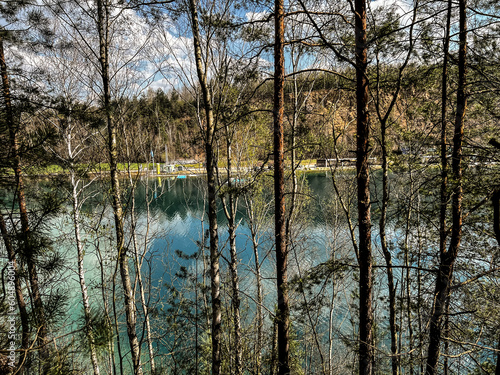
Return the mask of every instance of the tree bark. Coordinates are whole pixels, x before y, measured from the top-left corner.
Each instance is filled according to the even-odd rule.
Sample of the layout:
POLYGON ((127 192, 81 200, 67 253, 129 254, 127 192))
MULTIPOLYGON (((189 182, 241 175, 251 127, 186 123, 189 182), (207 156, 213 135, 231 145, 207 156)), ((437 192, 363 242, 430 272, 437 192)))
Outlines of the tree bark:
POLYGON ((263 312, 262 279, 260 267, 259 248, 256 237, 256 234, 252 229, 251 234, 254 253, 256 272, 257 304, 256 308, 257 318, 257 332, 255 366, 256 366, 255 375, 261 375, 262 352, 263 332, 263 325, 264 321, 263 316, 263 312))
MULTIPOLYGON (((452 0, 448 0, 447 7, 446 27, 445 31, 443 51, 443 67, 442 74, 441 123, 440 145, 441 161, 441 176, 440 199, 440 221, 439 225, 440 235, 440 245, 439 243, 440 255, 446 251, 447 233, 447 227, 446 216, 448 205, 448 169, 447 146, 447 137, 446 133, 447 127, 447 106, 448 92, 447 88, 448 74, 448 61, 450 37, 452 0)), ((450 295, 447 296, 445 308, 446 313, 445 326, 445 335, 449 336, 449 319, 450 295)), ((448 375, 448 360, 445 356, 444 367, 444 375, 448 375)), ((445 354, 448 354, 448 348, 449 344, 447 340, 445 344, 445 354)))
POLYGON ((462 147, 464 131, 464 123, 467 101, 466 89, 467 67, 466 59, 467 53, 467 39, 466 0, 459 0, 459 7, 459 70, 457 94, 457 106, 454 129, 452 163, 454 186, 452 193, 452 223, 450 243, 448 249, 440 253, 440 264, 436 282, 432 314, 430 325, 428 354, 426 365, 426 375, 433 375, 438 372, 437 368, 440 352, 439 348, 441 339, 442 321, 446 306, 446 300, 449 296, 454 264, 457 257, 462 235, 462 198, 463 194, 462 187, 462 147))
POLYGON ((277 319, 278 351, 278 375, 286 375, 290 373, 289 345, 289 302, 287 280, 288 248, 287 250, 285 201, 284 190, 284 82, 285 78, 284 59, 284 0, 275 0, 275 9, 274 13, 275 29, 274 54, 274 105, 273 109, 274 129, 274 184, 275 206, 275 241, 277 276, 277 319))
POLYGON ((392 375, 398 375, 399 371, 399 361, 396 320, 396 289, 394 284, 394 280, 392 262, 392 256, 388 247, 386 233, 385 231, 386 227, 387 211, 389 200, 387 147, 386 140, 386 132, 387 126, 386 122, 381 122, 382 165, 382 187, 383 191, 381 215, 379 223, 379 226, 381 245, 386 264, 386 271, 388 284, 389 300, 389 320, 391 343, 391 361, 392 375))
MULTIPOLYGON (((106 282, 104 266, 104 259, 98 241, 95 247, 96 249, 99 261, 100 281, 100 292, 102 300, 106 321, 110 329, 114 326, 110 315, 110 309, 108 301, 108 294, 106 286, 106 282)), ((108 366, 110 374, 118 374, 116 366, 115 346, 113 340, 109 340, 107 345, 108 349, 108 366)), ((115 304, 114 301, 114 286, 115 284, 113 275, 112 285, 113 309, 115 304)), ((119 335, 118 331, 116 336, 117 342, 117 349, 119 353, 120 348, 119 335)), ((120 354, 118 358, 121 358, 120 354)), ((123 371, 120 372, 123 374, 123 371)), ((121 361, 120 366, 121 368, 121 361)))
POLYGON ((217 200, 216 177, 216 158, 214 150, 215 140, 215 126, 212 103, 212 98, 207 79, 206 72, 203 66, 202 52, 197 7, 195 0, 189 0, 189 6, 193 36, 193 42, 198 79, 201 87, 205 109, 206 120, 205 139, 205 149, 207 180, 208 200, 208 210, 210 241, 210 265, 212 308, 212 375, 219 375, 221 370, 221 316, 220 273, 218 241, 217 200))
MULTIPOLYGON (((492 201, 494 213, 494 219, 493 223, 495 236, 498 244, 500 247, 500 189, 497 189, 494 193, 492 197, 492 201)), ((497 354, 496 367, 495 375, 500 375, 500 336, 499 334, 498 343, 497 350, 498 350, 497 354)))
POLYGON ((441 169, 440 207, 440 253, 444 253, 446 249, 447 229, 446 216, 448 200, 448 169, 446 125, 447 117, 447 109, 446 111, 448 96, 447 84, 448 78, 448 63, 450 36, 451 20, 451 12, 452 4, 451 0, 448 0, 447 17, 443 51, 443 68, 442 72, 441 123, 440 145, 441 169))
POLYGON ((263 332, 263 302, 262 279, 259 252, 258 228, 259 226, 258 221, 255 216, 254 207, 251 196, 245 195, 245 202, 248 219, 248 226, 250 230, 255 266, 256 290, 256 336, 254 356, 255 356, 254 373, 256 375, 260 375, 261 373, 262 354, 263 332))
POLYGON ((372 263, 371 240, 371 223, 368 156, 369 156, 369 128, 368 97, 367 60, 366 0, 355 0, 355 33, 356 55, 356 91, 357 113, 357 161, 358 213, 359 241, 359 260, 360 270, 359 293, 360 302, 359 337, 359 373, 363 375, 371 375, 374 361, 372 327, 373 323, 372 300, 372 263))
MULTIPOLYGON (((391 343, 391 366, 393 375, 398 375, 400 370, 400 356, 398 352, 398 346, 396 316, 396 287, 394 283, 394 279, 392 259, 392 255, 388 247, 386 231, 387 217, 387 212, 390 198, 389 193, 388 162, 387 137, 387 132, 390 116, 397 102, 403 79, 403 73, 409 61, 412 54, 414 45, 413 36, 413 30, 417 16, 418 0, 414 5, 412 21, 409 31, 409 47, 403 64, 399 67, 398 76, 396 82, 396 87, 389 105, 384 115, 382 115, 380 80, 380 68, 379 53, 376 54, 377 67, 376 90, 375 106, 380 123, 381 129, 381 141, 380 141, 382 156, 382 203, 379 223, 379 227, 381 246, 386 265, 386 272, 388 281, 389 301, 389 320, 391 343)), ((411 317, 409 314, 408 321, 410 332, 410 344, 412 335, 411 328, 411 317)), ((405 251, 407 248, 407 241, 405 241, 405 251)), ((407 226, 409 220, 410 210, 408 215, 407 226)), ((409 270, 407 279, 409 284, 409 270)), ((412 372, 410 363, 410 373, 412 372)))
POLYGON ((111 98, 109 68, 109 6, 105 0, 97 0, 97 6, 98 18, 97 23, 99 38, 99 60, 101 71, 100 73, 103 85, 103 92, 102 94, 104 114, 108 132, 108 149, 110 165, 112 203, 114 214, 117 255, 123 289, 127 331, 130 347, 134 374, 138 375, 143 373, 140 360, 140 347, 136 332, 136 319, 135 300, 129 271, 128 262, 127 250, 124 244, 124 232, 123 213, 121 201, 121 191, 118 177, 117 160, 117 130, 111 115, 111 98))
POLYGON ((276 315, 273 321, 272 343, 271 351, 270 372, 269 370, 270 375, 275 375, 277 374, 278 362, 278 358, 277 360, 278 354, 277 352, 278 348, 278 339, 277 324, 277 320, 276 315))
MULTIPOLYGON (((140 257, 139 252, 136 231, 135 206, 135 183, 131 179, 131 175, 129 175, 130 179, 132 199, 131 216, 132 233, 134 245, 134 255, 136 267, 136 279, 139 287, 140 299, 145 321, 146 339, 149 353, 151 374, 156 374, 156 369, 151 326, 148 304, 146 300, 145 289, 141 271, 144 257, 143 253, 140 257)), ((148 237, 147 233, 149 230, 149 203, 146 201, 147 209, 147 213, 148 229, 145 236, 144 242, 144 252, 148 249, 147 245, 148 237)))
MULTIPOLYGON (((150 318, 147 301, 146 302, 145 290, 141 271, 144 258, 144 255, 148 248, 148 237, 150 225, 150 207, 147 194, 148 187, 146 185, 146 214, 147 226, 146 233, 144 237, 144 246, 143 254, 139 257, 139 247, 137 239, 137 231, 135 203, 136 181, 133 180, 130 168, 130 163, 131 159, 128 140, 127 133, 124 129, 128 167, 128 174, 130 187, 131 201, 130 217, 131 221, 131 228, 134 250, 134 259, 136 267, 136 275, 134 285, 138 283, 142 310, 144 315, 146 334, 146 340, 149 354, 151 374, 156 374, 156 369, 151 328, 150 318)), ((148 175, 145 180, 148 181, 148 175)))
MULTIPOLYGON (((78 273, 83 305, 86 328, 86 333, 91 355, 91 359, 94 375, 99 375, 100 371, 98 363, 97 355, 92 324, 90 300, 88 294, 88 292, 85 280, 85 273, 83 261, 84 261, 84 251, 81 239, 80 230, 80 225, 78 191, 78 181, 75 181, 75 173, 72 169, 71 174, 72 193, 73 205, 73 221, 77 251, 78 273)), ((70 152, 70 159, 72 156, 70 152)))
POLYGON ((229 132, 226 125, 227 149, 227 168, 228 190, 229 190, 227 202, 223 198, 223 206, 225 215, 228 221, 228 229, 230 253, 230 267, 232 291, 232 307, 234 338, 234 357, 235 369, 234 373, 237 375, 242 375, 242 346, 241 329, 240 306, 238 268, 238 264, 236 244, 236 208, 238 199, 234 196, 231 171, 232 165, 231 161, 232 156, 231 143, 229 132))
POLYGON ((43 303, 39 286, 38 272, 36 264, 36 260, 35 249, 32 248, 31 241, 32 234, 30 228, 26 202, 21 157, 18 144, 17 131, 15 124, 10 91, 10 85, 4 51, 3 39, 0 34, 0 68, 2 79, 2 92, 6 113, 6 120, 9 133, 10 146, 16 185, 21 224, 22 238, 22 244, 28 270, 29 286, 31 291, 33 308, 38 332, 38 343, 40 347, 40 358, 42 362, 46 361, 49 356, 47 345, 47 321, 45 315, 45 309, 43 303))
POLYGON ((28 353, 30 337, 29 316, 26 308, 26 304, 22 292, 22 287, 21 282, 18 276, 19 270, 16 261, 16 255, 15 250, 10 240, 10 236, 3 215, 0 215, 0 231, 2 235, 7 252, 9 261, 13 263, 15 275, 14 285, 17 303, 19 310, 21 322, 22 336, 21 344, 22 354, 19 359, 17 367, 20 374, 24 373, 24 366, 28 359, 29 351, 28 353))

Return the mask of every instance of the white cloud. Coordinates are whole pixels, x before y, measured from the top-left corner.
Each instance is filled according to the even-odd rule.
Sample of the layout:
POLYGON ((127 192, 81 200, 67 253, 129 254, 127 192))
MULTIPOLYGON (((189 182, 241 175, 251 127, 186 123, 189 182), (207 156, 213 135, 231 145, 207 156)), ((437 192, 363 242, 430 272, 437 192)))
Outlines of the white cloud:
POLYGON ((248 12, 246 13, 245 14, 246 20, 249 22, 260 21, 268 19, 270 17, 270 13, 268 12, 248 12))
POLYGON ((404 15, 411 11, 412 5, 406 1, 402 0, 374 0, 369 3, 369 5, 372 11, 375 11, 380 9, 384 9, 393 8, 396 12, 396 13, 400 15, 404 15))

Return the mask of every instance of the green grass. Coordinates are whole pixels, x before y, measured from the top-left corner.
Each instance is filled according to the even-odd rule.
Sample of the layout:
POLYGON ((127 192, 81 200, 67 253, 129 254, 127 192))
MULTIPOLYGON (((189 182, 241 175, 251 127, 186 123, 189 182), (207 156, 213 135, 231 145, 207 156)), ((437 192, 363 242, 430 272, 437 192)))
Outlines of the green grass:
POLYGON ((57 165, 48 165, 42 167, 38 166, 34 167, 30 167, 26 169, 27 174, 34 175, 41 175, 56 174, 65 173, 65 171, 61 166, 57 165))
MULTIPOLYGON (((69 172, 62 167, 54 164, 55 165, 37 166, 31 167, 26 169, 26 173, 29 175, 40 175, 65 174, 69 172)), ((156 163, 153 169, 153 163, 129 163, 117 163, 118 171, 127 172, 129 167, 131 171, 138 171, 140 166, 142 165, 142 171, 146 168, 150 171, 156 172, 156 163)), ((80 165, 80 169, 84 169, 88 167, 88 172, 109 172, 110 168, 109 163, 98 163, 94 165, 80 165)), ((191 164, 183 164, 182 166, 186 169, 203 169, 203 163, 195 163, 191 164)), ((316 159, 306 160, 301 161, 301 165, 315 164, 316 159)), ((1 173, 6 176, 13 175, 12 169, 6 169, 1 173)), ((175 164, 175 171, 176 169, 181 164, 175 164)), ((218 165, 223 168, 224 167, 223 162, 218 165)), ((163 163, 160 164, 163 169, 163 163)))

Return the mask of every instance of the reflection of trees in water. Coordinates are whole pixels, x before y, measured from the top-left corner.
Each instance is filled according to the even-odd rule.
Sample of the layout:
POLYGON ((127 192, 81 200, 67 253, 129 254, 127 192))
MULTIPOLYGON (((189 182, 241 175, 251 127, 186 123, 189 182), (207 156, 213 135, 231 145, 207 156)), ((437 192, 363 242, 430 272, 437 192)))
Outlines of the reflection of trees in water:
MULTIPOLYGON (((185 219, 191 216, 201 218, 205 209, 205 200, 206 184, 203 177, 192 177, 184 179, 159 177, 155 176, 147 178, 143 176, 136 181, 135 197, 136 201, 135 205, 136 213, 140 215, 145 212, 149 201, 151 213, 164 215, 169 220, 178 217, 185 219)), ((311 174, 306 177, 311 193, 317 203, 315 208, 308 213, 314 222, 322 222, 324 219, 320 213, 324 200, 328 198, 331 192, 330 181, 324 174, 311 174)), ((109 198, 106 194, 109 182, 104 178, 96 181, 87 188, 90 198, 83 203, 82 211, 88 214, 97 213, 96 206, 109 205, 109 198)), ((32 179, 29 185, 30 191, 39 192, 58 190, 62 197, 71 191, 69 181, 64 179, 58 179, 58 185, 55 189, 52 179, 32 179)), ((11 194, 6 188, 0 192, 0 202, 12 202, 11 194)), ((237 220, 246 217, 244 205, 239 204, 237 220)), ((226 224, 226 219, 223 213, 219 211, 218 216, 222 226, 226 224)), ((124 191, 124 204, 128 207, 129 200, 128 195, 129 191, 124 191)), ((346 178, 353 177, 346 174, 346 178)))
MULTIPOLYGON (((307 355, 312 368, 320 368, 323 361, 339 366, 339 374, 346 370, 342 357, 354 360, 357 335, 356 285, 357 279, 354 254, 345 216, 333 191, 331 176, 309 174, 307 178, 308 192, 313 199, 300 215, 305 217, 294 229, 292 262, 289 266, 291 289, 293 326, 297 353, 307 355)), ((202 316, 204 288, 210 284, 198 285, 198 327, 185 321, 183 315, 178 315, 179 331, 173 332, 159 306, 167 306, 173 289, 179 292, 177 296, 188 314, 195 314, 195 280, 202 284, 202 274, 195 275, 195 258, 180 259, 175 250, 180 250, 189 258, 199 249, 198 244, 205 228, 200 220, 205 219, 205 182, 204 177, 170 180, 154 177, 137 179, 136 195, 137 235, 139 243, 148 246, 142 276, 151 283, 151 312, 156 333, 167 333, 177 338, 186 337, 186 342, 176 348, 190 347, 197 328, 200 336, 207 334, 202 316), (149 232, 146 240, 147 210, 146 199, 150 202, 149 232), (188 280, 181 280, 181 266, 186 267, 188 280)), ((439 192, 439 185, 433 177, 435 171, 430 168, 389 174, 392 196, 387 229, 388 243, 394 257, 395 276, 398 288, 398 324, 405 329, 400 339, 401 351, 426 345, 426 336, 416 334, 424 331, 431 307, 436 263, 437 229, 436 203, 433 197, 439 192), (408 335, 411 326, 413 334, 412 341, 408 335)), ((450 317, 450 321, 464 331, 453 335, 472 343, 481 332, 481 345, 495 347, 498 301, 490 294, 499 288, 496 273, 486 274, 491 264, 495 264, 496 244, 492 236, 490 205, 486 205, 470 214, 466 222, 461 254, 455 266, 457 285, 483 273, 482 278, 453 289, 455 311, 464 312, 450 317)), ((86 230, 101 217, 101 228, 96 226, 95 236, 87 235, 99 243, 107 264, 112 264, 115 253, 110 245, 109 227, 111 210, 107 194, 109 183, 103 178, 89 187, 87 192, 92 198, 85 203, 86 230)), ((263 236, 259 244, 263 282, 264 320, 262 344, 271 348, 273 329, 272 315, 275 296, 274 260, 272 234, 272 212, 268 212, 263 236)), ((244 219, 238 229, 237 244, 240 260, 241 288, 245 293, 242 321, 250 333, 256 309, 255 267, 249 229, 244 219)), ((386 308, 385 303, 388 296, 378 233, 374 228, 374 292, 377 302, 376 324, 382 329, 376 334, 382 348, 388 345, 386 308)), ((31 195, 54 191, 62 197, 68 196, 69 181, 33 180, 26 185, 31 195)), ((380 173, 375 169, 372 180, 373 220, 379 220, 380 173)), ((354 193, 351 188, 355 173, 341 171, 335 176, 344 197, 354 193)), ((414 351, 402 357, 402 366, 420 365, 424 354, 414 351)), ((220 242, 223 256, 228 258, 225 218, 221 211, 219 217, 221 231, 220 242)), ((12 190, 1 190, 0 200, 4 206, 12 199, 12 190)), ((224 286, 229 285, 227 263, 224 259, 221 263, 224 286)), ((390 358, 379 353, 379 368, 389 368, 390 358)), ((473 184, 481 177, 469 170, 466 184, 473 184)), ((458 355, 464 351, 450 342, 449 353, 458 355)), ((486 361, 488 352, 477 349, 476 358, 486 361)), ((89 280, 92 284, 99 280, 98 274, 88 271, 89 280)), ((270 192, 263 188, 261 199, 268 203, 270 192)), ((93 248, 88 248, 87 261, 94 263, 93 248)), ((463 361, 452 364, 458 369, 465 369, 465 355, 463 361)), ((245 208, 239 207, 239 218, 246 218, 245 208)), ((202 269, 204 259, 200 255, 197 269, 202 269)), ((131 208, 126 190, 123 202, 131 208)), ((263 363, 270 358, 271 352, 264 352, 263 363)), ((186 366, 191 366, 192 356, 186 356, 186 366)), ((467 194, 468 201, 475 198, 467 194)), ((357 202, 349 200, 351 207, 357 202)), ((57 220, 64 220, 64 213, 57 220)))
POLYGON ((140 211, 146 209, 146 195, 150 203, 150 208, 154 214, 160 212, 168 218, 169 220, 177 216, 183 219, 189 216, 197 216, 201 217, 201 214, 204 210, 204 187, 203 180, 198 178, 180 179, 173 179, 169 178, 161 179, 157 177, 152 177, 148 179, 143 178, 138 184, 138 188, 136 193, 137 209, 140 211), (146 193, 146 186, 148 190, 146 193))

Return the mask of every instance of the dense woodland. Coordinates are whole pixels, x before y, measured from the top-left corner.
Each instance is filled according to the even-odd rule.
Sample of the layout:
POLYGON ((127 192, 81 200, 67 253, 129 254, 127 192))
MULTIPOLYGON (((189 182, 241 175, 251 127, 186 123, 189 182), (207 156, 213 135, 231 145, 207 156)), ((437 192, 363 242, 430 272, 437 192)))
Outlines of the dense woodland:
MULTIPOLYGON (((356 374, 500 374, 500 3, 491 0, 317 1, 152 0, 38 1, 0 1, 0 63, 2 82, 0 129, 0 227, 1 231, 0 374, 211 374, 215 375, 356 374), (200 181, 200 236, 190 239, 198 250, 172 249, 168 254, 151 251, 154 241, 169 241, 168 227, 157 231, 158 209, 153 203, 150 182, 157 178, 151 170, 152 155, 156 162, 197 164, 205 171, 200 181), (320 200, 308 184, 309 167, 326 158, 328 187, 320 200), (152 270, 162 266, 169 275, 159 286, 152 270), (311 223, 320 222, 326 233, 319 242, 311 223), (241 248, 241 227, 248 231, 246 249, 241 248)), ((186 191, 176 191, 164 214, 174 216, 173 205, 182 206, 186 191)))

